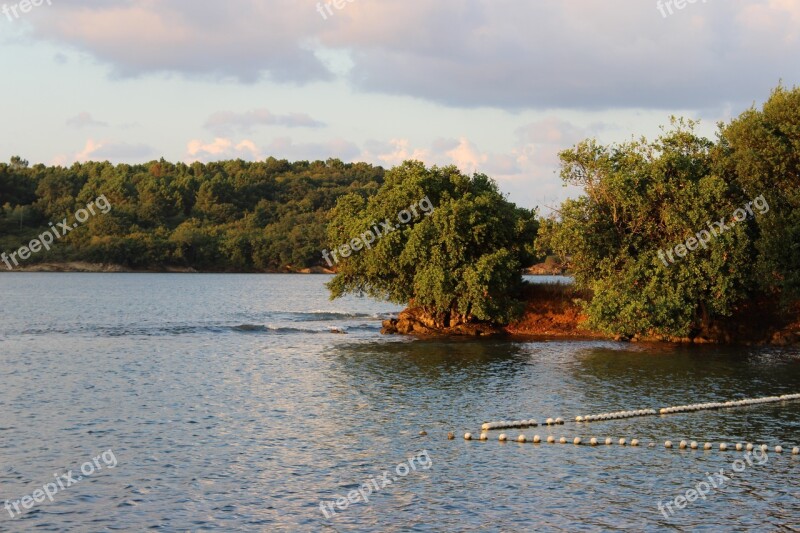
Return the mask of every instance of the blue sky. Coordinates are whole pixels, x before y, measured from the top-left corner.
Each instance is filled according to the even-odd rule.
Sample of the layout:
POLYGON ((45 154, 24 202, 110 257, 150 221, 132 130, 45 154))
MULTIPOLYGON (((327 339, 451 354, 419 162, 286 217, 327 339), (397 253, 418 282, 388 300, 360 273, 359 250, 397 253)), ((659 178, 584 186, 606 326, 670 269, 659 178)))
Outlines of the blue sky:
POLYGON ((0 160, 19 154, 33 163, 70 165, 73 161, 100 160, 134 163, 160 158, 185 162, 236 158, 339 159, 392 166, 408 158, 490 174, 513 201, 525 206, 552 205, 573 192, 562 187, 557 174, 557 152, 586 137, 596 137, 602 142, 618 142, 640 135, 655 136, 673 114, 702 119, 701 132, 713 136, 715 124, 765 100, 776 84, 797 85, 800 69, 800 2, 793 0, 711 0, 659 2, 647 0, 544 0, 538 1, 484 0, 335 0, 341 3, 291 0, 47 0, 23 13, 18 1, 0 0, 0 64, 4 82, 0 86, 3 126, 0 130, 0 160))

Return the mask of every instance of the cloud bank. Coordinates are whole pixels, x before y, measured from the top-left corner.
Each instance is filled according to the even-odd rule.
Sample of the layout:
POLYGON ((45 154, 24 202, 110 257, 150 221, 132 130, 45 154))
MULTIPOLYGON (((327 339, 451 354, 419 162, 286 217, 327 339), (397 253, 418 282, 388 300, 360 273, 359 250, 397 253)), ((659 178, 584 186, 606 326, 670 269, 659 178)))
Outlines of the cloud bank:
POLYGON ((116 77, 166 73, 251 83, 262 79, 302 85, 336 78, 319 56, 318 50, 338 50, 348 54, 352 66, 343 77, 358 91, 410 96, 454 107, 494 107, 503 109, 616 108, 698 109, 718 105, 720 101, 746 103, 776 85, 780 78, 791 84, 799 81, 797 69, 785 70, 800 58, 800 3, 793 0, 730 0, 691 4, 665 19, 653 3, 636 0, 606 0, 602 2, 488 0, 388 1, 352 2, 326 21, 316 12, 315 3, 290 0, 238 0, 234 4, 210 0, 105 0, 79 0, 55 4, 31 17, 34 37, 73 47, 109 65, 116 77))

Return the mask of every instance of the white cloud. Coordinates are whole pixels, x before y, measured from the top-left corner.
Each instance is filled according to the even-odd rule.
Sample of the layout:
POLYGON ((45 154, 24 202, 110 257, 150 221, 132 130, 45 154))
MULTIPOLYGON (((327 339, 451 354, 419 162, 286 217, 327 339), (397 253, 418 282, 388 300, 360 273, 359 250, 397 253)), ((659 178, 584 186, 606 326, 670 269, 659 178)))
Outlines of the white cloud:
POLYGON ((187 157, 189 161, 198 161, 205 162, 232 159, 257 160, 262 159, 261 153, 258 149, 253 141, 247 139, 237 142, 225 138, 217 137, 213 141, 206 143, 200 140, 191 140, 187 145, 187 157))
POLYGON ((262 160, 271 155, 277 159, 300 160, 326 160, 330 158, 339 158, 345 161, 356 160, 361 151, 354 143, 341 139, 335 139, 321 143, 295 143, 291 138, 285 137, 276 138, 266 145, 259 147, 254 141, 247 139, 237 141, 227 138, 219 137, 210 142, 205 142, 201 140, 191 140, 187 145, 187 151, 186 160, 191 161, 201 161, 206 162, 240 158, 246 160, 262 160))
POLYGON ((387 142, 372 140, 365 143, 366 148, 362 153, 360 157, 366 161, 389 168, 400 164, 404 161, 409 160, 430 161, 430 154, 429 150, 420 148, 412 148, 408 139, 392 139, 387 142))
POLYGON ((156 150, 150 146, 145 144, 132 144, 124 142, 105 140, 97 141, 91 138, 88 138, 82 150, 69 156, 59 155, 54 158, 54 164, 65 165, 75 162, 98 161, 103 161, 107 160, 116 163, 122 163, 143 162, 152 159, 156 154, 156 150))

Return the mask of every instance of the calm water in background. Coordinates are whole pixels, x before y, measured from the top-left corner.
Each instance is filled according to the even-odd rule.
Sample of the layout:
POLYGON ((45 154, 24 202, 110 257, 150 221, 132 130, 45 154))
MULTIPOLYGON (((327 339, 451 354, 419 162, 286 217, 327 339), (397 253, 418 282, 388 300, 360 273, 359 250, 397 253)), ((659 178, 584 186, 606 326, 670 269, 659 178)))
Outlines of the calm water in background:
POLYGON ((740 458, 737 452, 665 451, 663 440, 749 441, 800 446, 800 402, 669 416, 525 430, 526 435, 634 438, 660 443, 657 448, 585 447, 507 443, 463 441, 460 436, 489 420, 553 417, 800 392, 800 349, 695 347, 691 348, 588 341, 415 340, 379 335, 380 320, 399 308, 356 298, 328 302, 324 276, 256 275, 0 274, 0 502, 18 499, 110 448, 119 466, 95 473, 14 521, 0 508, 0 531, 101 530, 399 531, 418 530, 488 531, 543 528, 559 530, 641 529, 774 530, 800 527, 799 458, 772 454, 766 464, 749 467, 718 490, 666 520, 656 507, 740 458), (320 501, 340 497, 422 450, 427 450, 433 467, 411 473, 329 520, 319 510, 320 501), (448 442, 447 431, 455 431, 460 438, 448 442))

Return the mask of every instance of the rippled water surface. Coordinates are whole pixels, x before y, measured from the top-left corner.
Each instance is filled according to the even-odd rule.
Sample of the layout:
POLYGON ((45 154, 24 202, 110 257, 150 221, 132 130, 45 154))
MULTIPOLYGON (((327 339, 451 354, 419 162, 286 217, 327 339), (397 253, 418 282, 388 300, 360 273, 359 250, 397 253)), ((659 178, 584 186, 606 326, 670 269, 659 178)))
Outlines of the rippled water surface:
POLYGON ((731 467, 743 453, 664 450, 665 439, 800 445, 800 401, 716 411, 524 430, 527 436, 640 438, 643 447, 500 444, 494 431, 489 442, 465 442, 463 432, 477 432, 482 421, 576 415, 800 392, 800 354, 797 349, 650 346, 597 341, 424 340, 380 336, 380 321, 399 308, 356 298, 328 301, 323 276, 258 275, 0 274, 0 503, 19 499, 110 449, 118 465, 98 470, 15 519, 0 508, 0 531, 60 530, 267 531, 444 531, 666 529, 796 531, 800 526, 800 458, 774 453, 733 475, 731 467), (723 485, 666 518, 657 508, 723 469, 731 477, 723 485), (344 496, 388 470, 395 481, 328 519, 319 504, 344 496), (430 462, 399 476, 396 466, 425 451, 430 462))

